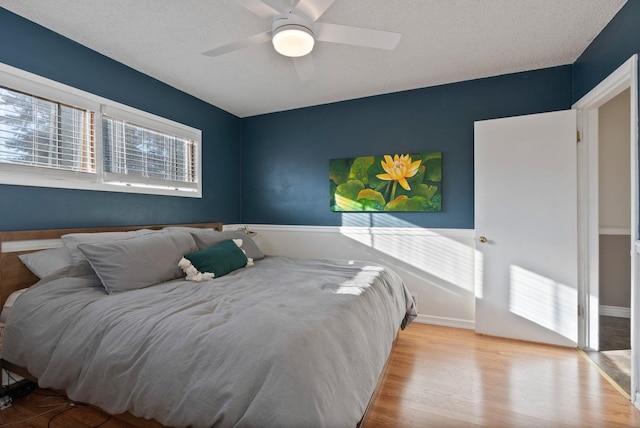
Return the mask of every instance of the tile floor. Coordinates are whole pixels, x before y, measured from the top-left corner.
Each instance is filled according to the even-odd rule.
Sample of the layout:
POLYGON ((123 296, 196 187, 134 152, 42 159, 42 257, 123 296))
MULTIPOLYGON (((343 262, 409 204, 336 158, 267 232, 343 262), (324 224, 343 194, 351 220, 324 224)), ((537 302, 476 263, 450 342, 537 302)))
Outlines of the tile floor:
POLYGON ((630 374, 630 319, 605 316, 600 316, 600 352, 588 351, 587 355, 625 391, 630 394, 631 385, 630 374))

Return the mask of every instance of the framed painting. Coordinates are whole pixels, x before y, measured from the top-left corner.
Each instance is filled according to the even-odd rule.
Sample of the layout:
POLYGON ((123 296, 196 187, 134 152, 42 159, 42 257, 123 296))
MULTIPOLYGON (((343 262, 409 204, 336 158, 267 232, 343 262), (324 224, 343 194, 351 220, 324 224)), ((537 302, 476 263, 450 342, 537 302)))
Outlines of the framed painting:
POLYGON ((368 156, 352 158, 331 159, 329 168, 330 202, 330 211, 343 212, 377 211, 382 212, 437 212, 442 210, 442 152, 424 152, 409 154, 386 154, 382 156, 368 156))

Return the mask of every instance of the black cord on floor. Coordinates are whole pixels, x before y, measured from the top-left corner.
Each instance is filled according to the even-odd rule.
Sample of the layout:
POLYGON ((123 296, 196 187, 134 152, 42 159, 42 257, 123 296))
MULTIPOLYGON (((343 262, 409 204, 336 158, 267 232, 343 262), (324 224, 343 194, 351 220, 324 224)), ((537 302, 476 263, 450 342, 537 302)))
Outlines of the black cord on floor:
POLYGON ((92 405, 81 403, 72 402, 69 404, 69 408, 65 409, 51 417, 47 424, 47 428, 52 428, 52 423, 56 418, 65 413, 71 410, 81 408, 85 408, 94 410, 107 415, 107 417, 104 421, 97 425, 91 428, 97 428, 101 427, 111 420, 112 415, 108 414, 100 409, 92 405))
POLYGON ((71 407, 71 406, 61 411, 50 418, 47 424, 47 428, 51 428, 51 425, 54 420, 61 415, 71 410, 74 410, 75 407, 71 407))
MULTIPOLYGON (((42 391, 33 391, 33 393, 46 397, 56 397, 65 399, 66 401, 59 403, 55 403, 48 405, 38 407, 43 407, 52 406, 53 408, 28 418, 17 421, 5 423, 1 423, 0 427, 16 426, 56 411, 62 409, 62 410, 51 417, 47 423, 47 427, 51 428, 54 420, 63 414, 71 410, 78 408, 89 408, 104 414, 107 416, 105 420, 91 428, 99 428, 103 426, 112 419, 112 415, 108 414, 98 407, 89 404, 78 402, 68 401, 68 397, 64 394, 56 393, 46 393, 42 391)), ((2 366, 0 370, 6 373, 8 381, 7 385, 2 384, 1 387, 3 396, 10 388, 10 382, 17 383, 24 382, 16 380, 16 379, 9 370, 2 366)))

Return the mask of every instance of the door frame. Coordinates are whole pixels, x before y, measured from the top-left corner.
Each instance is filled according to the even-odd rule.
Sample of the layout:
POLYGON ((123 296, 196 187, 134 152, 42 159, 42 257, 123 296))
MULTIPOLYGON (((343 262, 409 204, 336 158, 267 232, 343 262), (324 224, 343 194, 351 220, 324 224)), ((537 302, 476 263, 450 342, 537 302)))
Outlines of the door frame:
POLYGON ((639 364, 640 350, 640 329, 634 327, 640 320, 640 291, 638 265, 640 255, 636 248, 640 249, 638 238, 639 201, 638 192, 638 86, 637 68, 638 56, 636 53, 593 89, 574 104, 573 108, 578 110, 578 129, 579 133, 578 156, 578 308, 578 344, 580 348, 599 350, 599 241, 598 204, 598 109, 607 102, 630 87, 630 142, 631 182, 631 240, 630 245, 631 267, 631 346, 632 350, 631 385, 631 402, 640 409, 640 368, 639 364))

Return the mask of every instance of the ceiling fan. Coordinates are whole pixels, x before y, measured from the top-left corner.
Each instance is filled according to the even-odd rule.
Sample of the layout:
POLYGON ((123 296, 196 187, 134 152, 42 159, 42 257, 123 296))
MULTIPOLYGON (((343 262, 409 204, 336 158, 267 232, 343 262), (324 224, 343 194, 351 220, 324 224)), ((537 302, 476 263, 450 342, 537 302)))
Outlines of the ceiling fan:
POLYGON ((338 43, 391 50, 396 47, 401 37, 399 33, 335 24, 317 22, 321 15, 332 5, 335 0, 300 0, 296 6, 283 12, 279 11, 260 0, 234 0, 239 4, 258 16, 272 20, 272 26, 271 30, 229 43, 223 44, 202 54, 214 57, 238 50, 262 44, 271 41, 276 51, 281 54, 292 58, 300 80, 306 80, 312 78, 315 74, 313 61, 310 54, 316 41, 338 43))

